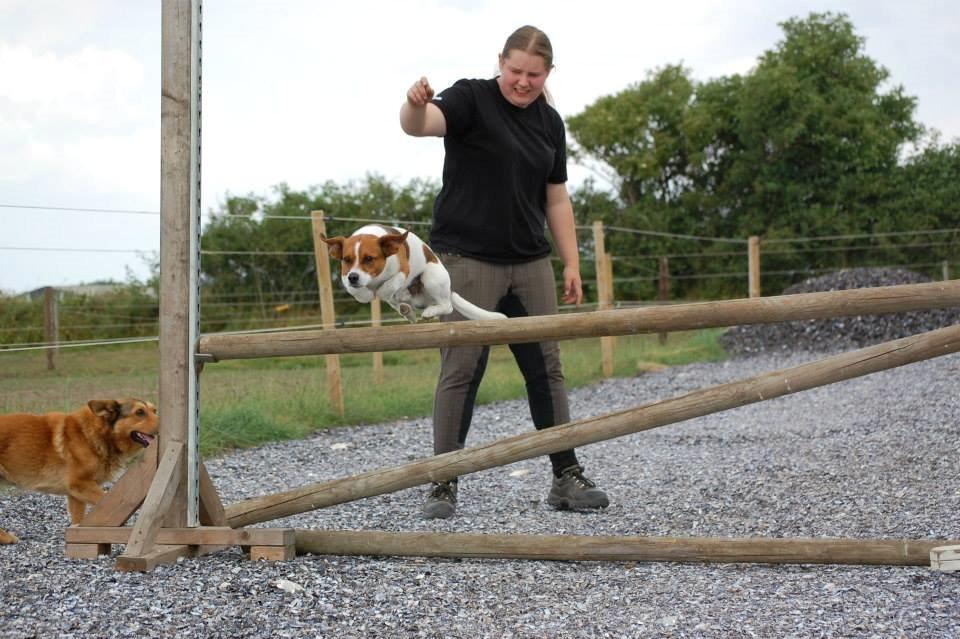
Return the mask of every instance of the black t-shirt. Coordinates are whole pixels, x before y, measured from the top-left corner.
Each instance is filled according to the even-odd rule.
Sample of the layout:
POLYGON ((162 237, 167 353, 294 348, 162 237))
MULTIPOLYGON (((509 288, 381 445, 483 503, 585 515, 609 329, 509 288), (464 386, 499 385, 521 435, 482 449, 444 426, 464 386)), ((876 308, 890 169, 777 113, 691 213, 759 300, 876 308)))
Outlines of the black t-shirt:
POLYGON ((434 203, 430 245, 435 251, 456 253, 490 262, 519 263, 549 255, 550 247, 545 237, 546 184, 567 182, 564 123, 558 112, 541 96, 526 108, 515 107, 503 96, 495 79, 484 80, 460 80, 434 98, 433 103, 444 113, 447 131, 444 141, 445 153, 442 188, 434 203))

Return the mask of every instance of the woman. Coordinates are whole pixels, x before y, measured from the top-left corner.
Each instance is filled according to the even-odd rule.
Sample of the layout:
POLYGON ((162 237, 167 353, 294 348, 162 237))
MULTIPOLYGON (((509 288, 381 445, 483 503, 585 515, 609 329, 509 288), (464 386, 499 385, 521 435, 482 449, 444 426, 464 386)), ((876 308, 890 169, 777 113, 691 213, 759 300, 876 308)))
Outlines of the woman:
MULTIPOLYGON (((583 297, 572 205, 567 190, 565 130, 561 115, 547 102, 544 85, 553 67, 552 47, 544 32, 527 25, 509 36, 499 57, 499 76, 488 80, 460 80, 437 96, 425 77, 410 87, 400 113, 401 128, 411 136, 443 136, 445 151, 442 188, 435 202, 429 244, 450 272, 452 288, 481 307, 502 312, 511 317, 557 313, 557 297, 545 229, 547 224, 563 264, 563 302, 579 305, 583 297)), ((449 347, 441 350, 441 370, 434 401, 434 451, 439 454, 463 448, 472 417, 476 394, 487 363, 489 347, 449 347)), ((525 379, 532 419, 537 430, 569 421, 568 400, 556 341, 509 346, 525 379)), ((550 455, 554 476, 547 503, 558 509, 606 508, 608 496, 585 476, 573 449, 550 455)), ((434 484, 423 508, 426 518, 445 518, 454 515, 457 498, 457 480, 434 484)), ((454 312, 447 320, 464 319, 454 312)))

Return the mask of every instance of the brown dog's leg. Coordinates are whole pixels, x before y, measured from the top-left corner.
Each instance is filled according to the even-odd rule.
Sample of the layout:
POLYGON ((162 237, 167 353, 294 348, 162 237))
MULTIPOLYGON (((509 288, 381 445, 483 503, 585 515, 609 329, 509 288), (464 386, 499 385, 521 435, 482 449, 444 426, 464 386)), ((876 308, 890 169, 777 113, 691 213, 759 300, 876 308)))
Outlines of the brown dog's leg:
POLYGON ((95 482, 78 483, 69 487, 70 492, 68 496, 68 508, 71 520, 71 525, 78 524, 83 518, 86 512, 86 507, 88 504, 92 506, 99 502, 105 493, 95 482))
POLYGON ((0 528, 0 544, 13 544, 18 541, 17 537, 6 531, 0 528))

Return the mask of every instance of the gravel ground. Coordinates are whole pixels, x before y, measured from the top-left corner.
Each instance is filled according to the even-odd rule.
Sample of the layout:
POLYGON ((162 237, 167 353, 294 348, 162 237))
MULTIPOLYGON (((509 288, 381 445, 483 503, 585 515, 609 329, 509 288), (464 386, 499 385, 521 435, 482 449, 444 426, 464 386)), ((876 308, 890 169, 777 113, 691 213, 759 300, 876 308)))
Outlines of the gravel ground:
MULTIPOLYGON (((850 350, 960 323, 960 307, 872 316, 857 316, 828 319, 793 321, 762 325, 747 325, 734 327, 724 333, 720 341, 728 352, 741 355, 775 351, 788 353, 799 346, 809 351, 850 350)), ((782 290, 782 295, 833 291, 884 286, 904 285, 930 282, 930 277, 902 268, 851 268, 804 280, 782 290)))
MULTIPOLYGON (((147 574, 115 572, 113 559, 67 560, 61 545, 66 516, 63 498, 10 490, 0 493, 0 522, 21 537, 21 544, 0 548, 0 637, 47 637, 869 637, 960 637, 960 573, 935 572, 925 567, 563 562, 306 556, 287 562, 249 562, 236 548, 158 568, 147 574)), ((589 474, 611 494, 612 506, 596 513, 553 512, 545 503, 549 480, 546 459, 531 460, 462 478, 459 511, 451 521, 423 521, 419 516, 423 487, 291 517, 265 525, 335 529, 601 535, 960 538, 960 462, 957 457, 960 355, 949 356, 587 447, 579 452, 589 474)), ((425 457, 431 450, 428 418, 330 430, 305 441, 276 444, 206 461, 225 503, 425 457)), ((598 384, 570 393, 574 420, 813 360, 815 355, 778 352, 713 364, 695 364, 598 384)), ((470 443, 479 444, 529 430, 525 402, 511 401, 478 408, 470 443)))

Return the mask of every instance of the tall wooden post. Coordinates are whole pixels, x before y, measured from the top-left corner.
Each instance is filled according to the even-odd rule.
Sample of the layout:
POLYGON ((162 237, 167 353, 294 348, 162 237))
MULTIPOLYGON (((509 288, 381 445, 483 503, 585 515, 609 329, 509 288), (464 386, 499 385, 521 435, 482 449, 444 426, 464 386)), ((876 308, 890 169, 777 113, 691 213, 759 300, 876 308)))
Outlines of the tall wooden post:
POLYGON ((750 236, 748 240, 748 265, 749 271, 748 275, 749 297, 754 298, 761 297, 760 268, 760 242, 758 236, 750 236))
POLYGON ((181 557, 202 554, 230 545, 249 546, 252 558, 291 558, 294 552, 292 530, 232 531, 227 528, 222 503, 200 459, 196 427, 198 358, 199 198, 199 122, 200 0, 164 0, 162 7, 161 172, 160 361, 160 428, 158 442, 150 446, 138 464, 131 467, 78 525, 69 527, 65 534, 66 555, 81 559, 109 553, 111 543, 125 543, 126 549, 116 562, 116 569, 144 571, 181 557), (139 515, 133 528, 122 527, 139 507, 139 515))
MULTIPOLYGON (((335 316, 329 254, 327 244, 321 240, 321 236, 326 234, 324 215, 323 210, 311 212, 316 269, 321 306, 321 314, 324 330, 335 330, 335 316)), ((342 379, 339 355, 326 355, 326 367, 328 390, 331 407, 340 415, 344 416, 344 406, 342 388, 342 379)))
POLYGON ((47 370, 55 370, 58 355, 59 329, 58 306, 56 294, 56 290, 51 287, 45 287, 44 292, 44 339, 46 346, 47 370))
MULTIPOLYGON (((595 264, 597 284, 598 310, 607 310, 612 308, 612 262, 605 249, 605 241, 603 225, 603 221, 594 221, 593 228, 595 255, 595 264)), ((614 337, 605 336, 601 338, 601 357, 602 373, 604 377, 612 377, 614 370, 614 337)))
MULTIPOLYGON (((669 299, 669 266, 668 257, 664 256, 659 258, 658 289, 658 301, 665 304, 669 299)), ((662 332, 658 334, 659 343, 663 344, 667 342, 668 336, 668 332, 662 332)))
POLYGON ((942 278, 945 282, 950 279, 950 271, 949 264, 948 260, 942 260, 942 278))
MULTIPOLYGON (((383 351, 377 351, 373 353, 373 379, 375 384, 380 385, 384 382, 384 376, 383 351)), ((371 326, 376 327, 381 326, 381 307, 379 298, 375 298, 370 302, 371 316, 371 326)))

